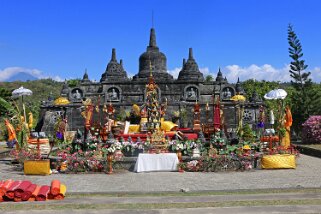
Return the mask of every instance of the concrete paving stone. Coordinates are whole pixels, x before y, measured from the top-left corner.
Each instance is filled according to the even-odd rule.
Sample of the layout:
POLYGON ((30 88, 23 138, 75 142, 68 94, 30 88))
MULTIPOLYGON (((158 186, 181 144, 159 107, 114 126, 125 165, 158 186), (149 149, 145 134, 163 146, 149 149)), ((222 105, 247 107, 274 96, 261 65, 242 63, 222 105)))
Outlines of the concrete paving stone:
POLYGON ((21 170, 17 170, 14 166, 0 162, 0 179, 28 180, 41 185, 50 184, 51 180, 58 179, 67 185, 67 192, 83 193, 100 192, 100 193, 131 192, 177 192, 183 189, 188 189, 191 191, 204 191, 227 190, 250 189, 285 188, 321 188, 321 159, 303 155, 297 159, 297 169, 265 170, 256 170, 241 172, 221 172, 217 173, 187 172, 182 173, 176 172, 161 172, 137 173, 126 171, 116 172, 110 175, 104 174, 54 174, 47 176, 25 176, 21 170))

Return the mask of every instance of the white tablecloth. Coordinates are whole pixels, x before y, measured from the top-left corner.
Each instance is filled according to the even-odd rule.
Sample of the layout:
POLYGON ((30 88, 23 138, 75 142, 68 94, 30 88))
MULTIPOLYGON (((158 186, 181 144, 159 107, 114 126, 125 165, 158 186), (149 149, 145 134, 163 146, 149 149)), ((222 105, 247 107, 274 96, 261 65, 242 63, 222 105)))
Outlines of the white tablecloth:
POLYGON ((179 162, 178 158, 176 154, 177 153, 172 153, 152 154, 144 154, 140 153, 138 157, 135 166, 134 171, 139 172, 161 171, 177 171, 177 165, 179 162))

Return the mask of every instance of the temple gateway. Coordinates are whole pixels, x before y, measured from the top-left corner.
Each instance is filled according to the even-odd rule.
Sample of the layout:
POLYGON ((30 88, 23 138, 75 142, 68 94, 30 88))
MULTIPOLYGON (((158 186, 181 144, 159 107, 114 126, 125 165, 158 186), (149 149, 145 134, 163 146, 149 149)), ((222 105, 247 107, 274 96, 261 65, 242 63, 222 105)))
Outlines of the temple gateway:
MULTIPOLYGON (((150 31, 149 45, 146 50, 139 58, 139 72, 131 78, 128 77, 123 65, 123 60, 118 61, 116 57, 116 50, 112 49, 111 58, 99 82, 94 82, 90 80, 87 70, 78 86, 73 87, 69 87, 66 81, 61 91, 61 97, 69 100, 69 103, 65 105, 57 105, 52 100, 44 101, 42 107, 41 130, 49 132, 53 131, 56 119, 62 115, 67 118, 70 130, 84 129, 84 119, 80 115, 83 105, 82 101, 86 98, 90 98, 93 104, 102 107, 111 103, 115 109, 115 117, 125 111, 130 111, 134 103, 141 107, 146 99, 146 85, 151 72, 158 86, 158 98, 160 103, 167 99, 167 111, 165 116, 165 120, 172 120, 175 112, 185 112, 187 115, 180 115, 181 122, 180 126, 187 126, 193 128, 194 112, 193 112, 196 101, 200 107, 200 120, 202 124, 213 123, 213 109, 214 103, 219 103, 224 121, 224 126, 228 134, 235 132, 241 118, 244 123, 252 125, 258 123, 259 107, 263 101, 255 94, 251 95, 249 99, 244 102, 234 101, 230 98, 237 94, 244 95, 244 91, 239 80, 234 84, 230 84, 219 69, 216 79, 213 81, 206 81, 203 75, 200 71, 197 63, 194 57, 192 48, 189 48, 188 56, 187 60, 183 59, 182 68, 176 80, 167 71, 167 62, 166 55, 161 52, 156 42, 156 35, 153 27, 150 31), (241 108, 243 113, 240 116, 241 108), (184 124, 181 119, 185 119, 184 124)), ((97 113, 94 117, 96 121, 102 120, 97 113)))

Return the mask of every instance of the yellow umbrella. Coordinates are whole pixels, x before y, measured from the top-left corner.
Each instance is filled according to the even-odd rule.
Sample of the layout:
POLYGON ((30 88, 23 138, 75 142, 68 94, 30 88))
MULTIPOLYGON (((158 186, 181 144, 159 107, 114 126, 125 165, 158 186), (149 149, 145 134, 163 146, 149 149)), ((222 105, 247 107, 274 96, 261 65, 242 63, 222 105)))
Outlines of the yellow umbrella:
POLYGON ((230 100, 237 101, 244 101, 247 99, 242 95, 234 95, 233 98, 232 96, 230 100))
POLYGON ((66 105, 70 103, 70 102, 67 98, 63 97, 60 97, 58 98, 54 101, 55 106, 56 105, 66 105))

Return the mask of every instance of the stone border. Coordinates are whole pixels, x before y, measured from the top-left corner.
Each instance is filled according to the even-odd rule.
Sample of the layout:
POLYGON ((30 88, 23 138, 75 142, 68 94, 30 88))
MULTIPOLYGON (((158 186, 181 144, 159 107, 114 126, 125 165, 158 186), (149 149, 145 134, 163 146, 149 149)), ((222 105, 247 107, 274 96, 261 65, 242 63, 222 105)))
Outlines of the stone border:
POLYGON ((321 158, 321 150, 313 149, 315 148, 308 147, 304 145, 295 144, 297 148, 300 152, 300 153, 315 157, 321 158))

